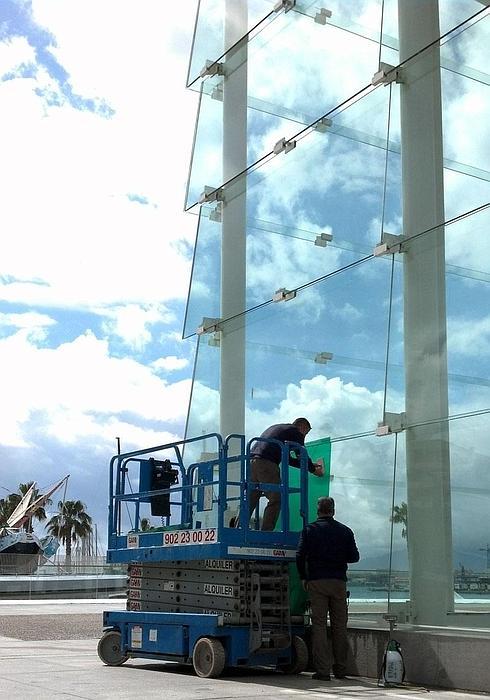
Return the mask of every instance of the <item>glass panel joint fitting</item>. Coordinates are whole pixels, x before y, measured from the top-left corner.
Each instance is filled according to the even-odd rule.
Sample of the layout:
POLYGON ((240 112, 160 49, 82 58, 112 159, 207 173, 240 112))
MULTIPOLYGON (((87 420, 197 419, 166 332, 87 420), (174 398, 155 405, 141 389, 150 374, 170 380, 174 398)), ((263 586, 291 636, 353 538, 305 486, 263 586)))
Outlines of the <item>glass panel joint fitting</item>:
POLYGON ((383 421, 379 422, 376 429, 376 436, 383 436, 401 432, 405 429, 406 421, 406 416, 405 412, 399 413, 400 414, 385 412, 383 421))
POLYGON ((273 150, 274 154, 278 154, 284 151, 286 153, 287 153, 296 147, 296 141, 292 140, 288 141, 283 137, 274 145, 273 150))
POLYGON ((221 318, 208 317, 204 317, 201 323, 196 330, 196 334, 199 335, 218 332, 220 329, 219 325, 221 321, 221 318))
POLYGON ((210 210, 209 215, 209 220, 215 222, 221 222, 222 220, 222 202, 218 201, 216 205, 217 206, 210 210))
POLYGON ((210 94, 211 98, 212 99, 223 102, 223 82, 221 81, 213 88, 210 94))
POLYGON ((319 352, 321 353, 317 353, 314 359, 314 362, 320 364, 325 364, 329 361, 333 359, 333 353, 327 352, 319 352))
POLYGON ((373 249, 373 254, 376 258, 384 255, 388 255, 405 252, 403 244, 405 240, 404 236, 383 232, 380 243, 373 249))
POLYGON ((213 333, 210 337, 208 341, 208 345, 212 347, 220 347, 221 341, 220 335, 221 335, 219 331, 213 333))
POLYGON ((317 236, 316 237, 314 243, 317 246, 322 247, 326 247, 328 242, 331 242, 333 239, 333 235, 328 233, 323 232, 317 236))
POLYGON ((296 290, 291 291, 284 288, 280 288, 274 293, 272 298, 273 302, 287 301, 296 298, 296 290))
POLYGON ((200 196, 198 202, 200 204, 216 201, 217 202, 222 202, 224 199, 223 194, 223 190, 220 188, 216 188, 209 186, 205 186, 203 191, 200 196))
POLYGON ((326 25, 327 21, 327 19, 331 18, 332 14, 332 11, 328 9, 324 8, 320 8, 320 10, 315 16, 314 21, 319 24, 324 25, 326 25))
POLYGON ((371 81, 372 85, 375 86, 382 84, 386 86, 394 82, 398 83, 402 83, 401 72, 394 66, 388 63, 380 62, 378 71, 374 75, 371 81))
POLYGON ((313 125, 313 129, 321 133, 325 133, 332 125, 332 120, 326 117, 324 117, 319 120, 313 125))
POLYGON ((280 0, 273 6, 273 11, 277 13, 284 9, 285 13, 289 12, 296 4, 296 0, 280 0))
POLYGON ((203 78, 210 76, 219 75, 224 75, 224 68, 223 63, 217 62, 219 61, 206 60, 204 67, 200 70, 200 77, 203 78))

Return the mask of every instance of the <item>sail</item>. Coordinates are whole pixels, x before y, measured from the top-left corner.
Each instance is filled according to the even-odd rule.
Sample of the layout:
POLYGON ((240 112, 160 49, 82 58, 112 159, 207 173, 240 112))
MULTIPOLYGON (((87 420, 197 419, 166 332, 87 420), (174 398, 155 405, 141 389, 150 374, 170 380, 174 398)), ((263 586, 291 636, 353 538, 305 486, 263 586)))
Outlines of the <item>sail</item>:
POLYGON ((7 524, 8 527, 19 527, 26 520, 26 513, 33 501, 36 482, 34 482, 22 498, 8 519, 7 524))
POLYGON ((37 509, 44 506, 52 494, 68 479, 69 475, 67 475, 53 486, 47 490, 45 494, 39 496, 33 501, 33 494, 36 484, 34 483, 18 505, 7 521, 7 525, 10 527, 17 528, 21 527, 32 515, 37 509))

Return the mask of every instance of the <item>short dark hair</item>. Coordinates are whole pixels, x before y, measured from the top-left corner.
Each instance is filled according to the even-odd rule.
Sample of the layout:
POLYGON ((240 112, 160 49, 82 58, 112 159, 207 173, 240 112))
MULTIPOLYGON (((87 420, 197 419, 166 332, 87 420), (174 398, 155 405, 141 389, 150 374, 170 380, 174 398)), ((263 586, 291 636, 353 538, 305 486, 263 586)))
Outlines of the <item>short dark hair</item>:
POLYGON ((324 496, 319 498, 317 502, 317 509, 318 515, 325 515, 323 516, 333 515, 335 512, 335 502, 333 498, 328 496, 324 496))
POLYGON ((300 428, 301 427, 311 430, 311 425, 309 421, 305 418, 303 417, 299 417, 294 420, 292 424, 296 427, 300 428))

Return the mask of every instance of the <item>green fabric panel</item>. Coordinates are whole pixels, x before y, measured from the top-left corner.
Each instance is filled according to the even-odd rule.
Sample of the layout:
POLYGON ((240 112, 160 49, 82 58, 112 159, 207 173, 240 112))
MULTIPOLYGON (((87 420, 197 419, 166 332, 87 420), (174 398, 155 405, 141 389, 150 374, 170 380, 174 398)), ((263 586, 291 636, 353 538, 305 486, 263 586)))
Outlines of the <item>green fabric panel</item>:
MULTIPOLYGON (((308 523, 317 519, 317 501, 320 496, 329 496, 331 453, 331 442, 329 437, 311 442, 305 445, 313 462, 320 458, 324 460, 325 473, 323 477, 318 477, 312 474, 308 474, 308 523)), ((306 609, 307 595, 301 584, 295 563, 291 563, 289 567, 290 599, 291 615, 303 615, 306 609)), ((299 494, 291 494, 290 499, 290 517, 291 529, 301 531, 303 526, 299 508, 300 501, 299 494)), ((300 477, 300 470, 290 466, 289 471, 290 486, 299 487, 300 477)))

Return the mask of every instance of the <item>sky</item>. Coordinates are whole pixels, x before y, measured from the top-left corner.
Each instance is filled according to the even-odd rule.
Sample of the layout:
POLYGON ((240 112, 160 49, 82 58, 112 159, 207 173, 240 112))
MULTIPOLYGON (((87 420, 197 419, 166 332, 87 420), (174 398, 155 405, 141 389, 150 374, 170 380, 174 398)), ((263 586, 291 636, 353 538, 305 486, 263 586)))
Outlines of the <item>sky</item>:
POLYGON ((196 93, 185 89, 196 2, 188 0, 175 11, 159 0, 73 0, 4 0, 0 3, 1 205, 2 252, 0 264, 0 383, 3 399, 0 408, 0 483, 2 495, 33 478, 42 489, 69 472, 68 498, 81 499, 104 531, 109 459, 115 452, 117 435, 124 451, 183 437, 195 343, 182 340, 182 323, 187 293, 196 217, 182 212, 197 103, 196 93))
MULTIPOLYGON (((189 307, 183 328, 198 210, 195 204, 203 187, 221 185, 222 104, 211 91, 212 78, 204 82, 187 197, 186 189, 198 102, 198 92, 184 89, 197 1, 188 0, 172 11, 160 0, 72 0, 0 0, 1 220, 4 242, 0 264, 0 383, 5 399, 0 408, 0 485, 5 493, 34 478, 42 488, 70 472, 68 497, 83 500, 103 532, 105 528, 108 464, 120 436, 123 452, 183 438, 196 344, 195 330, 203 316, 219 316, 219 223, 201 215, 189 307)), ((333 132, 312 134, 250 174, 247 184, 247 306, 259 305, 281 287, 294 288, 370 254, 382 230, 401 234, 400 145, 398 88, 379 87, 348 107, 332 112, 333 132), (319 232, 333 233, 333 244, 323 249, 312 244, 319 232), (383 147, 388 137, 391 152, 386 162, 383 147)), ((312 439, 374 431, 383 411, 391 265, 379 259, 302 291, 292 303, 269 305, 247 315, 246 427, 249 437, 260 434, 266 425, 307 415, 313 426, 312 439), (325 366, 312 362, 318 352, 333 352, 333 361, 325 366)), ((248 46, 248 93, 256 108, 248 111, 248 164, 269 151, 280 138, 290 136, 370 83, 378 64, 381 3, 376 0, 348 3, 332 0, 332 24, 315 24, 310 16, 291 12, 265 24, 248 46)), ((441 52, 443 63, 444 138, 446 217, 454 216, 490 200, 488 150, 490 142, 485 47, 489 45, 489 17, 446 43, 441 52), (453 68, 465 64, 465 76, 453 68)), ((490 322, 488 314, 488 213, 446 228, 449 360, 451 414, 488 407, 490 322)), ((370 438, 334 443, 332 462, 334 496, 359 532, 361 546, 373 557, 387 554, 394 454, 393 439, 370 438)), ((485 498, 471 491, 473 482, 486 483, 487 447, 479 439, 481 423, 473 422, 470 428, 452 427, 453 455, 454 518, 466 547, 473 534, 467 515, 485 508, 485 498)), ((200 342, 190 421, 191 435, 218 429, 219 350, 204 336, 200 342)), ((386 410, 404 410, 402 265, 395 264, 386 410)), ((191 76, 195 78, 204 60, 219 53, 219 1, 206 0, 208 23, 199 24, 191 76)), ((472 0, 441 2, 441 32, 478 10, 472 0)), ((397 42, 396 2, 385 0, 383 33, 397 42)), ((261 18, 272 4, 269 0, 249 0, 249 25, 261 18)), ((398 501, 405 499, 403 440, 399 441, 398 501)), ((384 46, 381 59, 396 64, 397 52, 384 46)), ((397 530, 397 548, 405 549, 397 530)))

